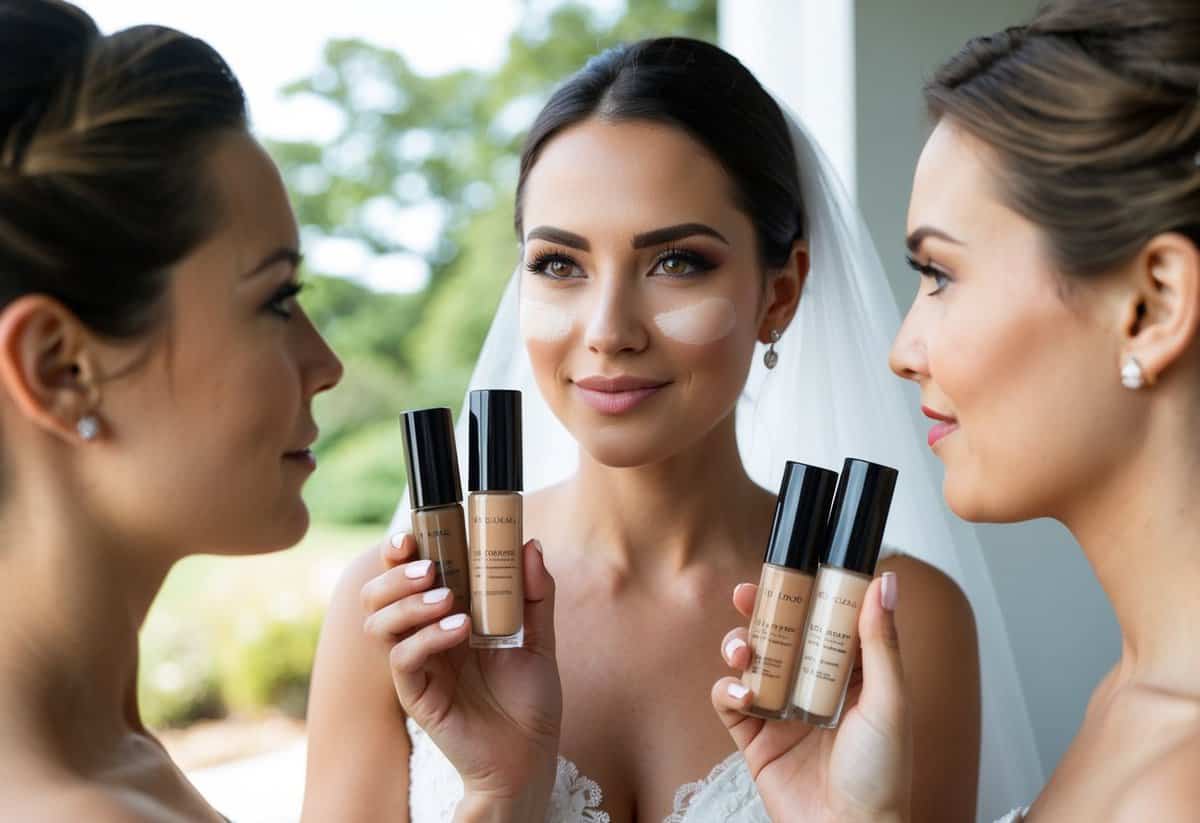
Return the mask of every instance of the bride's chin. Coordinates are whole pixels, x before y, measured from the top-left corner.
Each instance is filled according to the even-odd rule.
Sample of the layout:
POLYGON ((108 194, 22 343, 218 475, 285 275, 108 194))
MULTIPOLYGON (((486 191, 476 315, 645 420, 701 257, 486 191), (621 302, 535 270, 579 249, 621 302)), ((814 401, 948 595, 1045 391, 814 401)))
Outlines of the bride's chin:
POLYGON ((609 468, 634 468, 658 462, 669 456, 671 452, 661 438, 647 438, 614 432, 609 432, 610 436, 595 436, 579 439, 585 450, 594 461, 609 468))

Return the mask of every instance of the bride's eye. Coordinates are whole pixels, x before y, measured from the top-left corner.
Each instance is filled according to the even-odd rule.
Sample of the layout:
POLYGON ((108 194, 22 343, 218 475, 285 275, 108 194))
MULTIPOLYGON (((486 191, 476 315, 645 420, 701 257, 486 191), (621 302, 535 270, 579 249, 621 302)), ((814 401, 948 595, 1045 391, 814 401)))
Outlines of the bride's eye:
POLYGON ((532 273, 541 275, 556 280, 572 279, 584 276, 578 266, 570 257, 557 253, 547 253, 536 257, 526 265, 526 269, 532 273))
POLYGON ((935 296, 941 293, 953 280, 949 273, 932 263, 921 263, 911 256, 906 256, 907 265, 923 277, 933 281, 934 289, 926 293, 927 296, 935 296))
POLYGON ((702 255, 686 250, 669 250, 659 256, 651 273, 671 277, 685 277, 705 272, 715 268, 715 264, 702 255))

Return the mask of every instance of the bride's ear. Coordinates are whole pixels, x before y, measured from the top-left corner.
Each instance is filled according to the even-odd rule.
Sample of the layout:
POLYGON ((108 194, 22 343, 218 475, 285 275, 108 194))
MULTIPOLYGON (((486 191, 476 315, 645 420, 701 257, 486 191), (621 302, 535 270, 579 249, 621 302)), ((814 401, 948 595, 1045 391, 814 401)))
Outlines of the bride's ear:
POLYGON ((786 329, 795 315, 809 271, 809 255, 806 241, 797 240, 792 247, 787 263, 779 269, 769 273, 764 289, 763 316, 758 329, 759 342, 770 343, 772 332, 786 329))

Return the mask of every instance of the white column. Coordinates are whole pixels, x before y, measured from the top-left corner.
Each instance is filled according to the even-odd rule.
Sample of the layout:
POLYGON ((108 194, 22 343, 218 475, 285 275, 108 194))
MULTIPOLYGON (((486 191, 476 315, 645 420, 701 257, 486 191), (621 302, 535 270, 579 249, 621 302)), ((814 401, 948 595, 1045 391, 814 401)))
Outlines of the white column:
POLYGON ((851 196, 857 196, 854 1, 850 0, 719 0, 717 13, 720 45, 740 59, 777 98, 799 116, 831 159, 851 196))

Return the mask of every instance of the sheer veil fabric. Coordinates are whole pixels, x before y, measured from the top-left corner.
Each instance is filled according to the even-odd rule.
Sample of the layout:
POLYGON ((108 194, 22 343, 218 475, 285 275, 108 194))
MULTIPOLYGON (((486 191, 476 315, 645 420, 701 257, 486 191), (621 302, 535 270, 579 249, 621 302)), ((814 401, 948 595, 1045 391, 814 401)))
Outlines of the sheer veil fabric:
MULTIPOLYGON (((942 498, 938 469, 925 446, 915 393, 888 370, 888 351, 901 321, 882 265, 862 218, 829 162, 806 129, 785 110, 795 147, 804 194, 811 268, 796 318, 777 344, 779 366, 767 371, 757 355, 735 415, 739 447, 750 477, 767 489, 778 490, 785 458, 840 470, 844 457, 856 456, 899 468, 900 476, 885 539, 888 548, 926 561, 953 578, 965 592, 975 613, 980 643, 983 728, 978 819, 991 821, 1036 796, 1044 777, 1015 661, 989 572, 975 531, 952 516, 942 498)), ((529 493, 569 478, 578 464, 578 446, 541 398, 520 333, 519 268, 507 287, 472 376, 470 388, 514 388, 523 391, 525 483, 529 493)), ((466 415, 458 421, 459 459, 465 461, 466 415)), ((393 525, 407 523, 407 502, 402 500, 393 525)))

